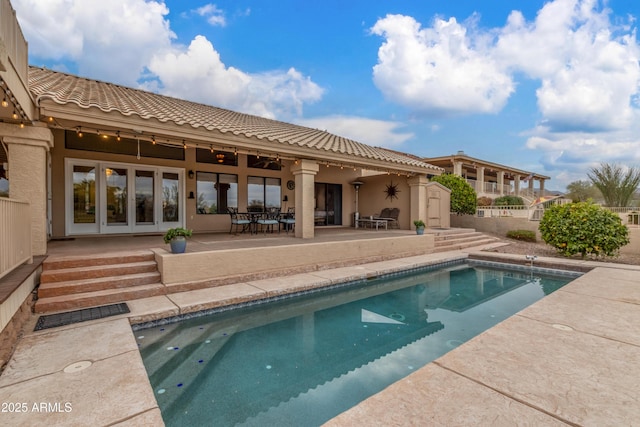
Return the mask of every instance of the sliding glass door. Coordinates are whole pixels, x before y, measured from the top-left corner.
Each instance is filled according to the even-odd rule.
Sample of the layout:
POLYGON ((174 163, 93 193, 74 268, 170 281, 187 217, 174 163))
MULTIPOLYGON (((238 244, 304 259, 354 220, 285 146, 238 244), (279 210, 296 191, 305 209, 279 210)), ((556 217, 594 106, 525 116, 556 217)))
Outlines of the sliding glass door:
POLYGON ((314 212, 314 221, 316 226, 335 225, 342 225, 342 186, 339 184, 315 183, 315 198, 316 204, 314 212))

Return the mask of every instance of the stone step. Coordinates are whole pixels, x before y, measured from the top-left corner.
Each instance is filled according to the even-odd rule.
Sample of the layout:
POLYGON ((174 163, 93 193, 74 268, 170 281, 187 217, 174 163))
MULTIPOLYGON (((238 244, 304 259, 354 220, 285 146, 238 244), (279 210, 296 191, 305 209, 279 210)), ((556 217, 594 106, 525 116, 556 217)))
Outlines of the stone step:
POLYGON ((477 233, 473 234, 469 234, 456 238, 440 239, 436 239, 434 243, 436 247, 446 246, 450 244, 455 243, 471 242, 484 239, 494 239, 491 237, 489 237, 481 233, 477 233))
POLYGON ((487 236, 480 232, 470 231, 462 232, 453 234, 439 235, 435 236, 435 242, 446 241, 457 240, 461 240, 480 236, 485 237, 487 236))
POLYGON ((482 239, 469 240, 463 241, 448 241, 444 244, 436 247, 437 251, 461 250, 470 247, 495 244, 498 241, 494 238, 484 236, 486 237, 482 239))
POLYGON ((132 252, 121 252, 115 253, 99 254, 88 256, 59 256, 47 258, 43 264, 43 271, 74 268, 81 267, 88 267, 101 265, 120 264, 135 262, 155 261, 155 255, 150 251, 136 251, 132 252))
POLYGON ((40 283, 47 283, 71 281, 108 277, 157 271, 157 265, 155 261, 143 261, 141 262, 131 262, 120 264, 98 265, 83 267, 66 268, 42 271, 40 283))
POLYGON ((38 298, 44 298, 66 295, 110 289, 118 289, 156 283, 160 282, 161 277, 159 271, 141 273, 86 279, 58 282, 49 282, 41 283, 38 289, 38 298))
POLYGON ((73 310, 98 306, 116 303, 134 299, 139 299, 166 294, 166 290, 164 285, 160 283, 155 283, 126 288, 109 289, 83 293, 40 298, 36 301, 35 308, 35 313, 42 313, 73 310))

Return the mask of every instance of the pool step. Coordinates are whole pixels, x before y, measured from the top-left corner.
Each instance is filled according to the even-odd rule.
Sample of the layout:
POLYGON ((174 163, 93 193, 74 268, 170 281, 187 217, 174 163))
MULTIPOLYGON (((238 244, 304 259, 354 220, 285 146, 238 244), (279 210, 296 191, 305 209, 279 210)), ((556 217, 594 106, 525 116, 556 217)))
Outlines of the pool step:
POLYGON ((44 261, 35 309, 36 313, 42 313, 91 307, 166 294, 166 288, 162 283, 153 252, 149 251, 138 251, 102 255, 49 257, 44 261))

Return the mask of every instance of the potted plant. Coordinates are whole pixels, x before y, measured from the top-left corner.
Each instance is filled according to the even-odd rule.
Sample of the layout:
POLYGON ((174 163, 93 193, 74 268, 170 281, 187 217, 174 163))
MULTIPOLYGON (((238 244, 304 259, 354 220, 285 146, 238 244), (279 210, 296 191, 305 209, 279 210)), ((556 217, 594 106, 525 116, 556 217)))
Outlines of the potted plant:
POLYGON ((422 235, 424 234, 425 224, 422 220, 414 220, 414 225, 416 228, 416 232, 418 235, 422 235))
POLYGON ((186 238, 191 237, 192 235, 192 230, 180 227, 168 229, 163 236, 164 242, 170 244, 172 253, 184 253, 186 249, 186 238))

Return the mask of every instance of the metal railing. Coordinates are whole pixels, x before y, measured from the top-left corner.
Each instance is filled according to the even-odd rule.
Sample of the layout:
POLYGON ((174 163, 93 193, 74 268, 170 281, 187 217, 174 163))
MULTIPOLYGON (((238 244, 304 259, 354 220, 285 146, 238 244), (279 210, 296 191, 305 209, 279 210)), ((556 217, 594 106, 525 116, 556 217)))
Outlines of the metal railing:
POLYGON ((0 198, 0 243, 0 279, 4 276, 17 267, 26 262, 32 262, 31 229, 31 216, 29 203, 6 198, 0 198))

